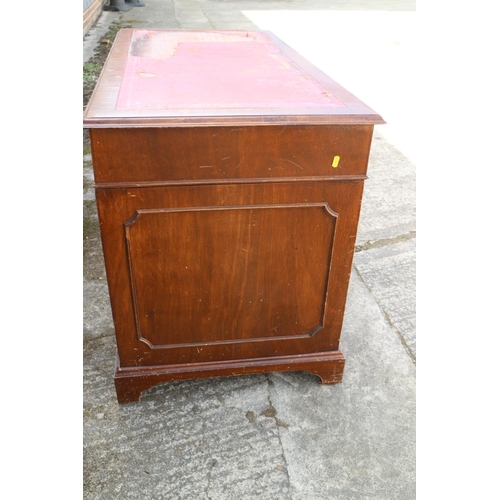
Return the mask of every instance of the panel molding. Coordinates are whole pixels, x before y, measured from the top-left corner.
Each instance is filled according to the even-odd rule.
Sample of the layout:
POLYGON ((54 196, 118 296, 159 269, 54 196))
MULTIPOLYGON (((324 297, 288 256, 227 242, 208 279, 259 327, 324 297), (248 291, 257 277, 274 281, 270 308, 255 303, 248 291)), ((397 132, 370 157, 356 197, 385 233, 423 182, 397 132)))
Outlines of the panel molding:
POLYGON ((301 182, 356 182, 368 180, 368 175, 358 174, 346 174, 348 175, 314 176, 288 177, 266 177, 244 178, 212 179, 174 180, 142 181, 126 182, 96 182, 93 187, 96 189, 121 189, 144 188, 179 186, 202 186, 238 184, 259 184, 278 183, 301 182))
POLYGON ((324 327, 324 320, 333 254, 336 222, 339 214, 333 210, 327 202, 310 202, 308 203, 295 203, 248 205, 207 206, 187 207, 176 207, 145 209, 136 209, 132 217, 123 223, 126 242, 126 256, 133 303, 133 312, 135 325, 136 339, 153 350, 158 349, 170 349, 192 347, 201 347, 215 345, 225 345, 245 343, 294 340, 311 338, 324 327), (207 342, 194 342, 163 344, 155 344, 145 337, 142 332, 139 310, 139 298, 134 269, 134 262, 131 244, 132 240, 131 229, 146 215, 191 212, 204 212, 246 210, 281 209, 293 209, 295 208, 322 208, 324 213, 330 218, 332 224, 330 246, 328 254, 328 270, 325 282, 320 322, 304 334, 286 335, 225 340, 218 340, 207 342))

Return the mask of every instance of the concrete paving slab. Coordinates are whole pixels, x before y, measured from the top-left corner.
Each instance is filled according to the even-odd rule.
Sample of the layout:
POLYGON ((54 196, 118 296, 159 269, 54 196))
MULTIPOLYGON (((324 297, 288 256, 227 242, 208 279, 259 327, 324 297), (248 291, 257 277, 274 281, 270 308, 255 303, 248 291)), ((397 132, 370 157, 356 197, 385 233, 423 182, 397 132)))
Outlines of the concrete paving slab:
POLYGON ((416 239, 407 240, 372 248, 355 254, 354 266, 381 308, 385 312, 387 319, 397 331, 401 338, 401 342, 406 346, 412 358, 416 360, 416 290, 415 271, 416 239))
POLYGON ((196 499, 288 499, 288 476, 277 430, 277 425, 270 406, 269 383, 266 376, 235 377, 164 384, 147 391, 139 404, 117 405, 112 376, 114 365, 115 345, 113 337, 88 340, 85 345, 84 420, 85 499, 196 499))
POLYGON ((83 332, 85 341, 91 338, 99 338, 105 336, 114 336, 114 326, 109 299, 109 294, 104 271, 100 280, 84 280, 83 287, 83 332))
POLYGON ((414 237, 416 230, 416 170, 415 165, 382 135, 377 128, 373 138, 368 170, 368 179, 365 183, 362 206, 356 243, 360 247, 368 247, 370 242, 375 242, 379 240, 392 240, 396 242, 403 238, 414 237))

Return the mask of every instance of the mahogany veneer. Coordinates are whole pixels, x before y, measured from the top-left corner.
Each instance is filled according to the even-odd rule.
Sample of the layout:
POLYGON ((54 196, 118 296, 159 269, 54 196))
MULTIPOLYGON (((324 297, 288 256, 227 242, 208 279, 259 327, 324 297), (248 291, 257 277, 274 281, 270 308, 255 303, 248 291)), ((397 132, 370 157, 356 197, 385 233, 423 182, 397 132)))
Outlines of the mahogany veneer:
POLYGON ((360 209, 374 124, 383 123, 382 118, 269 32, 148 30, 120 30, 84 117, 84 126, 90 129, 97 205, 118 351, 115 382, 119 402, 138 401, 142 392, 160 382, 192 378, 296 370, 304 370, 319 376, 323 383, 341 382, 345 360, 339 345, 360 209))

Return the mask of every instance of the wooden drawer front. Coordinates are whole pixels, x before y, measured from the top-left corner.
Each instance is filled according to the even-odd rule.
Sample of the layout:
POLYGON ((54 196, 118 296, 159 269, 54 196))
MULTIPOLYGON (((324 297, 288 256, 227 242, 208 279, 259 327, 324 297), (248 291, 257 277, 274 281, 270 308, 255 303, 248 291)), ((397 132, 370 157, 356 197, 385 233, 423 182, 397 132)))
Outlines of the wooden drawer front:
POLYGON ((339 126, 287 126, 171 128, 97 129, 91 130, 93 163, 96 184, 119 183, 156 183, 160 182, 185 183, 220 183, 250 179, 288 179, 327 178, 341 176, 362 176, 366 174, 373 125, 339 126))

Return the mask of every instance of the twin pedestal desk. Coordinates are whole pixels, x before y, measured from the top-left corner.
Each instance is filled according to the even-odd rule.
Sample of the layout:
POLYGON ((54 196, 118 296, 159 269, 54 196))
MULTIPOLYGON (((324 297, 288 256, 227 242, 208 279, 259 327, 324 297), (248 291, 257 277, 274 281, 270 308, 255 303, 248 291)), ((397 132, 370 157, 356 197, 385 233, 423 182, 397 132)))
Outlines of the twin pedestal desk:
POLYGON ((382 118, 268 31, 123 30, 119 32, 84 116, 84 127, 90 129, 97 206, 117 345, 115 384, 119 402, 138 401, 142 392, 161 382, 192 378, 303 370, 319 376, 323 384, 341 382, 345 361, 339 343, 374 124, 384 123, 382 118))

